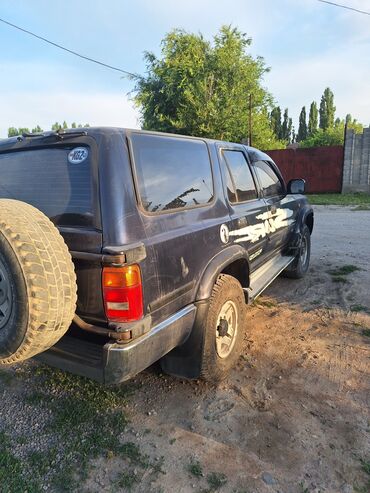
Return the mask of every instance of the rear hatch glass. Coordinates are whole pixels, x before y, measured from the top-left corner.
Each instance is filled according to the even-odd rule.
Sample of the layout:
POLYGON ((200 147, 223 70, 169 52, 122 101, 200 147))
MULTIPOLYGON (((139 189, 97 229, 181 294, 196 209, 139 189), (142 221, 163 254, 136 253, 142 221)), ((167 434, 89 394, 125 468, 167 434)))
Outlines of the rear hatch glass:
POLYGON ((31 204, 46 214, 56 225, 71 225, 88 226, 93 225, 92 192, 91 166, 90 159, 91 154, 88 146, 72 147, 51 147, 0 153, 0 198, 7 198, 16 199, 31 204))

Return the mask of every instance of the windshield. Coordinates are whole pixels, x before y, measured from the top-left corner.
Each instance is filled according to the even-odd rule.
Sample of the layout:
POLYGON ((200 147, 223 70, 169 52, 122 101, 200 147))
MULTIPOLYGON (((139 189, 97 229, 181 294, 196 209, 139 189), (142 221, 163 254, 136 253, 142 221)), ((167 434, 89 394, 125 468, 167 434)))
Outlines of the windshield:
POLYGON ((7 198, 16 199, 31 204, 46 214, 55 224, 72 225, 91 225, 93 217, 92 212, 90 154, 88 146, 81 147, 52 147, 11 152, 0 154, 0 198, 7 198))

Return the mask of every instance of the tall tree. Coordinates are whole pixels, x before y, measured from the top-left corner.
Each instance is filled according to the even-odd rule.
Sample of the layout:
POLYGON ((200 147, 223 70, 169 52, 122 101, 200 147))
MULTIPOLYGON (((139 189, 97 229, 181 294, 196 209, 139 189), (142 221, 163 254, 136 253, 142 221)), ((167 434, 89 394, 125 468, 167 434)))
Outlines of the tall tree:
POLYGON ((318 127, 318 113, 317 102, 313 101, 310 106, 309 116, 308 125, 308 136, 311 136, 317 131, 318 127))
POLYGON ((334 105, 334 97, 333 93, 330 88, 326 88, 321 98, 319 115, 320 113, 320 121, 319 126, 325 131, 330 128, 333 128, 334 124, 336 107, 334 105))
POLYGON ((307 138, 307 129, 306 114, 306 110, 305 106, 303 106, 299 117, 299 125, 297 137, 297 141, 299 142, 307 138))
POLYGON ((281 139, 282 127, 281 117, 282 117, 281 113, 281 109, 278 105, 272 109, 270 116, 270 119, 271 127, 273 131, 276 138, 280 140, 281 139))
POLYGON ((43 131, 43 130, 38 124, 36 127, 32 128, 32 133, 42 133, 43 131))
POLYGON ((23 127, 15 128, 17 127, 9 127, 8 130, 8 137, 11 137, 21 135, 24 133, 30 133, 30 132, 29 128, 23 127))
POLYGON ((255 58, 248 52, 252 40, 236 29, 229 26, 223 26, 210 43, 200 34, 194 34, 181 30, 175 30, 166 35, 162 42, 162 49, 160 57, 148 52, 144 55, 148 70, 146 77, 137 79, 134 99, 141 112, 141 121, 143 128, 241 142, 247 138, 249 131, 249 95, 252 95, 252 144, 265 149, 281 147, 282 143, 278 142, 270 125, 268 113, 272 106, 272 97, 263 87, 262 78, 268 70, 261 56, 255 58))
POLYGON ((287 143, 291 142, 292 124, 292 118, 290 118, 288 113, 288 109, 287 107, 284 111, 283 121, 282 126, 281 139, 287 142, 287 143))

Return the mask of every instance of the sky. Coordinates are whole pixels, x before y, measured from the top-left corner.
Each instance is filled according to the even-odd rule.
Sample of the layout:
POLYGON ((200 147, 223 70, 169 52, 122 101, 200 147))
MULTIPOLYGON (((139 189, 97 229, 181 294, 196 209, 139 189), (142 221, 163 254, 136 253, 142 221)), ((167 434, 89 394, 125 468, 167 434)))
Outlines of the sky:
MULTIPOLYGON (((254 56, 262 56, 270 70, 265 76, 263 84, 282 108, 288 107, 296 127, 302 105, 308 107, 313 100, 319 102, 324 89, 329 86, 334 93, 338 116, 342 118, 348 113, 367 126, 370 122, 370 16, 331 6, 315 0, 137 0, 88 0, 53 2, 49 0, 0 0, 0 17, 82 54, 135 73, 145 74, 144 51, 150 51, 160 55, 160 44, 165 34, 175 28, 181 28, 191 32, 200 32, 210 40, 222 24, 231 24, 254 39, 249 52, 254 56)), ((119 73, 78 58, 0 23, 0 116, 0 137, 6 137, 8 126, 32 128, 37 125, 48 130, 55 121, 140 128, 140 115, 130 96, 134 83, 119 73)), ((339 3, 370 12, 370 0, 338 0, 339 3)))

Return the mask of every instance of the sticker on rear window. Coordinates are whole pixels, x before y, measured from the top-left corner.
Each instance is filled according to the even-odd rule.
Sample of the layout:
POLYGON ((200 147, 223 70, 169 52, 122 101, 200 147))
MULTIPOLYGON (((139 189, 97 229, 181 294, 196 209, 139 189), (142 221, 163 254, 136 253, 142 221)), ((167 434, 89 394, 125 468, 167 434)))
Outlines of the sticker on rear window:
POLYGON ((76 164, 81 163, 87 159, 88 155, 88 148, 78 147, 71 150, 68 154, 68 159, 69 163, 74 164, 76 164))

